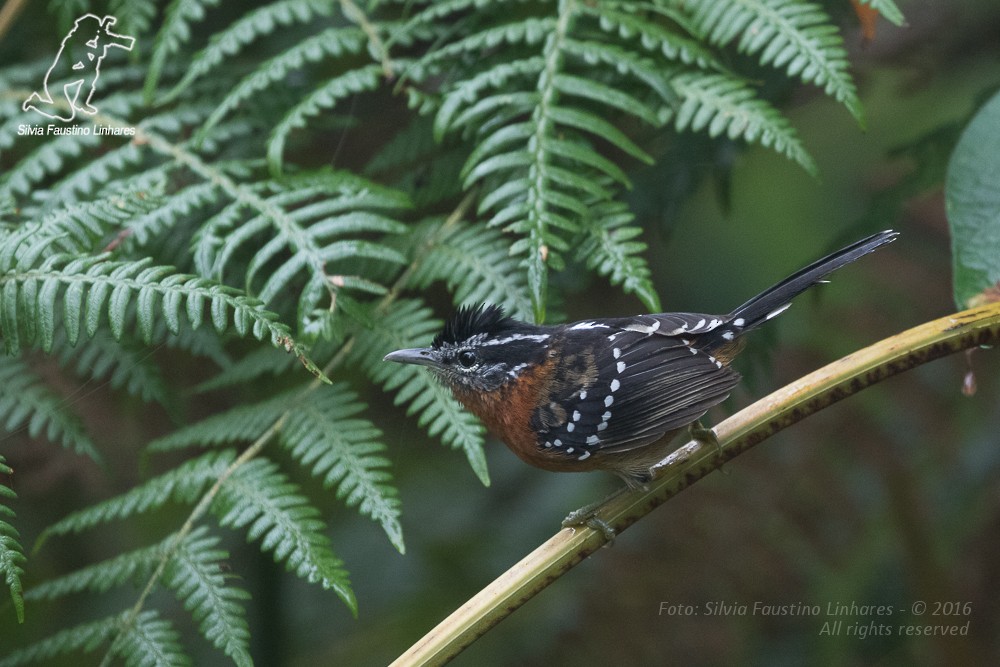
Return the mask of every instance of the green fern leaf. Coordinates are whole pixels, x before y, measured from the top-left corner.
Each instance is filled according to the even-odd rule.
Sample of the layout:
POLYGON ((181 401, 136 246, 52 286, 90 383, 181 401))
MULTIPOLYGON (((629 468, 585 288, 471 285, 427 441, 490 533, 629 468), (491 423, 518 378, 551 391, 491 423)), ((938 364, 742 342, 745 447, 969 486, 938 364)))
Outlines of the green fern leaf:
POLYGON ((235 451, 227 450, 209 452, 145 482, 123 494, 72 513, 49 527, 39 536, 39 545, 50 537, 80 532, 111 521, 120 520, 161 507, 169 501, 191 504, 195 501, 208 485, 221 478, 235 458, 235 451))
POLYGON ((380 455, 386 448, 379 440, 381 433, 370 421, 354 417, 365 408, 346 384, 337 384, 329 388, 312 392, 307 400, 293 409, 281 434, 281 442, 303 466, 311 466, 311 475, 322 478, 325 488, 337 486, 337 497, 343 499, 348 506, 357 506, 360 513, 380 524, 392 543, 401 554, 405 552, 401 525, 399 521, 400 505, 388 468, 389 461, 380 455))
POLYGON ((308 63, 314 63, 322 60, 360 52, 366 42, 363 31, 356 28, 330 28, 302 41, 260 65, 257 70, 240 81, 219 104, 195 137, 196 142, 206 137, 207 132, 231 112, 252 97, 268 87, 287 81, 290 72, 303 67, 308 63))
POLYGON ((191 84, 237 54, 254 41, 281 28, 287 28, 297 23, 307 23, 311 20, 321 16, 331 16, 334 7, 324 0, 279 0, 253 10, 231 24, 226 28, 212 36, 209 45, 193 57, 183 78, 166 94, 162 97, 161 103, 172 101, 181 93, 190 88, 191 84))
POLYGON ((201 633, 205 638, 231 658, 235 664, 241 667, 250 667, 253 663, 249 650, 250 635, 243 602, 250 597, 246 590, 227 584, 227 577, 219 563, 228 558, 228 553, 218 548, 219 538, 206 534, 206 530, 202 527, 196 529, 185 539, 169 561, 164 576, 165 585, 172 589, 197 622, 201 633))
POLYGON ((149 443, 147 452, 166 452, 194 446, 208 447, 217 445, 252 441, 258 438, 302 400, 303 390, 296 388, 260 402, 235 407, 188 426, 180 428, 149 443))
POLYGON ((248 385, 266 375, 277 376, 293 369, 293 363, 289 356, 269 347, 260 347, 248 353, 232 364, 226 367, 216 376, 196 386, 195 391, 199 393, 203 393, 240 385, 248 385))
POLYGON ((316 88, 300 102, 293 107, 275 126, 269 139, 267 151, 268 163, 273 175, 280 175, 282 171, 282 162, 285 142, 289 133, 293 130, 305 127, 307 119, 318 115, 325 110, 332 109, 341 100, 361 93, 375 90, 381 84, 383 72, 381 65, 374 64, 351 70, 327 81, 316 88))
POLYGON ((502 305, 514 316, 526 318, 532 313, 524 275, 518 268, 518 260, 509 254, 509 240, 498 230, 469 225, 456 225, 443 232, 441 221, 434 220, 420 228, 415 243, 431 243, 431 247, 421 258, 410 275, 408 286, 419 291, 425 290, 435 281, 444 281, 452 294, 456 305, 486 303, 502 305))
POLYGON ((803 147, 796 133, 786 118, 764 101, 755 97, 755 93, 745 83, 722 74, 707 74, 695 71, 680 74, 671 81, 682 101, 674 118, 674 124, 677 130, 706 131, 712 137, 723 135, 768 147, 792 159, 814 176, 817 172, 817 168, 812 158, 803 147))
POLYGON ((355 614, 357 603, 342 563, 334 554, 317 509, 298 493, 298 486, 290 482, 273 461, 257 458, 239 467, 224 483, 212 506, 222 525, 237 528, 246 528, 248 540, 261 540, 261 550, 272 551, 276 562, 284 562, 287 569, 310 583, 319 583, 324 589, 332 589, 355 614))
POLYGON ((144 0, 112 0, 109 4, 109 13, 118 19, 115 28, 124 34, 135 35, 148 33, 154 19, 157 13, 157 9, 155 5, 144 0))
POLYGON ((758 54, 762 64, 785 68, 788 74, 824 88, 825 92, 844 104, 860 124, 864 124, 863 110, 850 74, 841 36, 825 12, 819 5, 799 0, 726 0, 717 2, 688 4, 696 27, 714 44, 725 44, 739 37, 738 48, 744 54, 758 54))
MULTIPOLYGON (((19 533, 7 519, 15 519, 15 513, 4 503, 0 502, 0 572, 8 589, 15 611, 18 622, 23 624, 25 615, 23 589, 21 578, 24 573, 22 566, 26 561, 22 546, 18 543, 19 533)), ((4 482, 3 478, 12 476, 13 470, 6 464, 4 456, 0 455, 0 501, 16 499, 16 493, 4 482)))
POLYGON ((101 138, 90 133, 89 135, 61 135, 44 143, 27 156, 20 160, 0 178, 0 196, 28 195, 43 180, 59 172, 68 160, 78 158, 85 149, 89 151, 101 144, 101 138))
POLYGON ((292 339, 287 328, 257 300, 240 294, 238 290, 198 277, 173 273, 171 267, 150 266, 150 259, 133 262, 110 261, 104 256, 71 259, 66 255, 56 255, 48 258, 37 267, 32 266, 45 242, 44 238, 34 242, 17 261, 17 266, 3 266, 5 256, 0 257, 0 282, 0 331, 9 354, 15 352, 21 344, 20 335, 23 330, 29 344, 40 338, 46 351, 51 348, 56 298, 65 286, 63 315, 71 343, 82 315, 88 336, 93 337, 99 327, 105 310, 112 334, 117 341, 122 337, 130 305, 135 300, 139 333, 147 344, 151 341, 155 321, 161 316, 176 335, 182 304, 192 328, 197 328, 202 322, 204 304, 208 303, 214 328, 221 333, 228 327, 230 312, 236 332, 243 337, 250 334, 259 339, 269 338, 273 345, 294 352, 306 368, 325 381, 323 374, 292 339))
POLYGON ((152 360, 148 349, 125 343, 118 343, 102 332, 98 332, 93 339, 75 346, 68 345, 65 332, 57 331, 54 339, 53 350, 63 368, 71 368, 80 378, 107 381, 113 389, 124 389, 130 395, 139 397, 144 401, 169 406, 173 400, 159 367, 152 360))
POLYGON ((588 236, 579 248, 577 254, 592 269, 610 278, 612 284, 621 286, 624 291, 636 294, 650 312, 661 312, 660 300, 652 283, 648 266, 642 254, 647 248, 646 244, 635 240, 642 232, 641 228, 629 224, 634 218, 625 204, 618 202, 599 202, 592 205, 584 223, 588 236))
POLYGON ((442 322, 433 318, 431 311, 418 301, 402 300, 391 305, 389 311, 380 317, 367 318, 368 328, 356 340, 352 355, 365 370, 371 379, 389 391, 396 391, 395 404, 408 403, 407 414, 419 414, 418 423, 427 428, 430 435, 441 439, 444 444, 463 451, 473 470, 484 485, 490 485, 484 450, 484 429, 480 422, 460 405, 443 386, 422 369, 408 366, 402 368, 383 362, 383 357, 392 350, 427 344, 440 329, 442 322))
POLYGON ((251 258, 244 273, 248 288, 252 289, 255 276, 265 265, 272 267, 268 278, 257 293, 266 304, 291 284, 292 280, 303 275, 324 287, 323 291, 308 291, 305 302, 300 301, 300 325, 304 314, 319 306, 323 294, 332 298, 336 285, 333 272, 342 260, 364 258, 397 264, 405 262, 401 254, 381 243, 342 237, 363 234, 398 234, 406 229, 404 225, 380 212, 397 210, 410 205, 405 195, 345 172, 322 171, 304 174, 267 184, 274 194, 264 197, 252 192, 229 206, 204 225, 196 238, 195 259, 198 270, 204 275, 223 276, 230 261, 247 245, 269 232, 267 239, 251 258), (259 214, 240 225, 245 211, 255 211, 259 214), (293 252, 287 259, 280 255, 284 249, 293 252))
POLYGON ((24 597, 30 600, 51 600, 82 592, 103 593, 118 587, 129 581, 137 582, 148 577, 163 558, 168 546, 174 539, 172 535, 162 542, 130 551, 110 559, 87 566, 63 576, 42 582, 32 587, 24 597))
POLYGON ((220 0, 173 0, 165 11, 162 25, 158 31, 149 62, 143 93, 147 102, 151 102, 169 58, 177 53, 191 37, 191 24, 201 20, 205 17, 207 9, 218 5, 220 0))
POLYGON ((158 667, 186 667, 191 664, 190 658, 183 653, 179 641, 179 636, 170 622, 161 618, 156 610, 146 610, 122 626, 108 653, 121 657, 127 666, 158 667))
POLYGON ((81 651, 89 653, 111 640, 119 630, 123 615, 117 615, 67 628, 26 647, 13 651, 0 660, 0 667, 9 667, 51 660, 56 657, 81 651))
POLYGON ((51 390, 21 358, 0 356, 0 385, 5 389, 0 395, 0 421, 7 433, 26 427, 30 438, 37 438, 43 435, 49 440, 98 461, 100 457, 95 445, 85 430, 81 419, 70 410, 66 400, 51 390))

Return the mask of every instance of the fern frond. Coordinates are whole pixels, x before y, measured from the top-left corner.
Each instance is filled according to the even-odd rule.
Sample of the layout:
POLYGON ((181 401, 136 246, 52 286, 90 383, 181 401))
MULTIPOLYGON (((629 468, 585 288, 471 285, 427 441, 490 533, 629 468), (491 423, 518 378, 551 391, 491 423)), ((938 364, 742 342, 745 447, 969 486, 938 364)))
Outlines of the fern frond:
POLYGON ((362 258, 399 264, 405 261, 400 253, 379 242, 342 237, 363 234, 398 234, 406 229, 404 225, 380 212, 398 210, 410 205, 405 195, 345 172, 315 172, 268 184, 274 195, 264 196, 249 193, 229 206, 203 226, 196 239, 195 258, 198 270, 205 275, 224 276, 228 263, 246 244, 266 233, 266 240, 250 259, 244 273, 248 289, 252 289, 255 276, 266 264, 270 268, 267 279, 256 293, 264 303, 270 302, 299 275, 325 289, 306 292, 307 299, 299 305, 300 322, 314 308, 318 307, 324 293, 332 297, 338 281, 334 279, 337 262, 362 258), (249 206, 259 214, 240 224, 249 206), (284 250, 292 253, 286 259, 281 256, 284 250))
MULTIPOLYGON (((639 3, 622 2, 624 3, 609 2, 590 5, 581 2, 580 11, 596 16, 601 30, 614 33, 626 41, 638 36, 640 45, 647 50, 657 52, 670 60, 707 69, 720 68, 718 58, 699 42, 678 31, 669 29, 650 19, 649 15, 636 15, 648 11, 663 11, 662 8, 635 6, 639 3)), ((671 16, 675 21, 680 17, 671 16)))
POLYGON ((162 619, 156 610, 147 610, 142 612, 129 623, 123 624, 108 653, 121 657, 128 666, 188 667, 192 662, 181 648, 178 634, 169 621, 162 619))
POLYGON ((259 437, 286 413, 293 408, 302 396, 302 390, 297 388, 257 403, 238 406, 217 414, 185 427, 180 428, 163 437, 151 441, 147 447, 148 452, 166 452, 194 446, 208 447, 223 444, 252 441, 259 437))
POLYGON ((102 138, 93 134, 84 135, 61 135, 47 141, 9 168, 0 179, 0 195, 25 196, 32 192, 38 183, 60 172, 68 161, 79 157, 85 150, 89 151, 100 145, 102 138))
POLYGON ((220 524, 235 528, 246 528, 248 540, 260 540, 262 551, 272 551, 276 562, 283 562, 288 570, 310 583, 319 583, 324 589, 332 589, 355 614, 357 603, 342 563, 333 552, 318 510, 298 493, 299 487, 288 480, 275 463, 262 458, 257 458, 239 467, 223 484, 212 506, 212 510, 218 515, 220 524))
POLYGON ((289 356, 269 347, 260 347, 243 356, 238 360, 223 369, 220 373, 195 387, 195 392, 204 393, 243 384, 248 384, 266 375, 276 376, 293 369, 293 363, 289 356))
POLYGON ((311 37, 307 38, 271 59, 262 63, 257 70, 243 78, 222 100, 195 137, 197 141, 204 137, 209 130, 231 112, 252 97, 269 87, 286 81, 290 72, 301 68, 308 64, 348 54, 358 54, 367 42, 363 32, 357 28, 338 28, 328 29, 311 37))
POLYGON ((370 421, 356 417, 365 407, 345 383, 310 393, 307 401, 296 406, 291 412, 287 423, 281 432, 280 441, 302 466, 311 467, 311 475, 322 479, 326 488, 337 486, 337 496, 350 507, 357 506, 359 512, 380 524, 392 543, 401 554, 405 552, 400 521, 400 502, 388 471, 389 461, 380 454, 387 448, 379 440, 382 434, 370 421))
POLYGON ((23 624, 25 615, 23 588, 21 581, 24 572, 22 566, 26 561, 23 548, 18 541, 19 533, 7 519, 15 519, 15 512, 7 506, 4 501, 17 499, 16 493, 4 482, 3 478, 11 476, 14 471, 6 464, 4 456, 0 455, 0 572, 7 587, 13 604, 18 622, 23 624))
POLYGON ((407 415, 419 414, 418 424, 426 428, 431 436, 439 438, 446 445, 464 452, 473 470, 485 486, 490 484, 484 451, 484 428, 476 418, 462 408, 446 388, 416 367, 393 368, 381 360, 390 351, 424 344, 440 330, 441 324, 421 302, 413 300, 401 300, 392 304, 387 313, 378 317, 369 318, 367 330, 357 338, 352 354, 373 381, 383 386, 385 390, 397 392, 394 401, 396 405, 407 403, 407 415))
MULTIPOLYGON (((410 275, 408 287, 422 291, 436 281, 445 281, 456 305, 486 303, 502 304, 514 317, 527 318, 531 313, 531 304, 524 275, 518 268, 519 260, 509 254, 510 242, 499 230, 470 225, 456 225, 444 232, 440 231, 441 221, 436 220, 424 225, 427 236, 433 237, 433 244, 421 258, 410 275)), ((415 243, 419 245, 422 241, 419 235, 415 243)))
POLYGON ((56 657, 81 651, 88 654, 111 640, 120 629, 123 615, 116 615, 64 629, 35 643, 12 652, 0 659, 0 667, 14 667, 20 665, 49 661, 56 657))
POLYGON ((171 500, 187 504, 193 503, 207 486, 221 477, 236 457, 235 451, 228 450, 212 451, 186 462, 159 476, 155 477, 120 495, 72 513, 44 530, 39 539, 39 544, 53 536, 82 532, 101 524, 157 509, 171 500))
MULTIPOLYGON (((49 213, 42 218, 41 222, 25 230, 24 239, 9 249, 17 259, 27 252, 42 258, 61 252, 80 254, 96 254, 126 225, 135 217, 149 214, 159 208, 165 198, 154 192, 147 193, 132 192, 115 195, 89 202, 73 204, 49 213)), ((11 260, 6 260, 5 265, 11 266, 11 260)))
POLYGON ((583 224, 587 236, 576 253, 589 267, 602 275, 608 276, 612 285, 620 285, 624 291, 636 294, 651 312, 661 312, 660 301, 650 277, 650 270, 642 254, 647 248, 646 243, 634 240, 642 234, 642 228, 630 224, 634 218, 626 205, 620 202, 596 202, 589 207, 589 213, 583 224))
POLYGON ((254 9, 211 37, 209 44, 192 58, 184 76, 171 90, 162 97, 161 103, 169 102, 189 88, 191 84, 237 54, 257 39, 298 23, 307 23, 316 17, 332 15, 333 4, 325 0, 278 0, 262 7, 254 9))
POLYGON ((115 27, 124 34, 132 35, 147 34, 157 13, 156 5, 145 0, 112 0, 109 4, 109 13, 119 19, 115 27))
POLYGON ((112 261, 103 256, 72 259, 66 255, 53 255, 36 267, 32 266, 42 252, 41 243, 33 243, 15 263, 13 256, 0 254, 0 277, 0 328, 8 353, 16 351, 21 343, 22 330, 28 345, 38 339, 46 352, 52 349, 58 297, 62 297, 63 321, 70 344, 76 344, 82 315, 88 337, 94 337, 106 311, 112 334, 116 340, 121 339, 131 303, 135 299, 135 314, 140 336, 147 344, 151 341, 156 321, 161 317, 172 334, 180 330, 182 308, 191 327, 196 328, 202 323, 205 305, 209 306, 211 321, 218 333, 225 332, 231 319, 240 336, 251 334, 259 339, 269 338, 274 346, 292 350, 311 372, 323 376, 292 338, 287 327, 276 321, 276 315, 266 310, 260 301, 243 295, 238 290, 198 277, 174 273, 171 267, 152 266, 149 259, 135 262, 112 261))
POLYGON ((352 70, 328 80, 317 87, 290 110, 275 126, 271 133, 267 149, 267 158, 272 174, 280 175, 282 171, 282 162, 285 142, 289 133, 293 130, 305 127, 308 118, 316 116, 325 111, 333 108, 341 100, 362 92, 373 91, 381 84, 383 71, 381 65, 373 64, 352 70))
POLYGON ((141 246, 149 243, 152 239, 163 235, 185 218, 218 202, 222 194, 215 182, 207 181, 173 191, 169 197, 164 197, 155 208, 142 214, 131 217, 125 225, 135 244, 141 246))
POLYGON ((167 546, 174 539, 172 535, 162 542, 123 553, 113 558, 84 567, 61 577, 45 581, 30 588, 24 597, 29 600, 51 600, 81 592, 103 593, 130 581, 139 581, 149 575, 163 556, 167 546))
POLYGON ((172 589, 199 626, 199 630, 204 637, 228 656, 240 667, 250 667, 253 663, 249 650, 250 634, 243 602, 251 596, 241 588, 227 584, 227 577, 219 563, 228 558, 228 552, 218 548, 219 538, 208 534, 204 527, 199 527, 190 534, 173 554, 164 573, 164 584, 172 589))
POLYGON ((5 389, 0 395, 0 421, 6 431, 10 432, 27 426, 28 435, 32 438, 38 438, 43 434, 48 440, 87 456, 96 461, 101 460, 97 448, 85 430, 81 419, 70 410, 66 400, 50 389, 31 369, 22 358, 0 356, 0 385, 5 389))
POLYGON ((690 71, 678 75, 670 82, 682 100, 673 120, 676 130, 706 131, 712 137, 724 135, 731 139, 738 139, 768 147, 791 158, 811 174, 817 174, 815 162, 805 149, 787 118, 766 102, 758 98, 753 90, 743 82, 725 75, 690 71))
POLYGON ((130 142, 108 151, 89 160, 86 168, 73 171, 42 195, 44 197, 43 214, 79 201, 82 195, 92 195, 101 187, 140 165, 148 156, 148 151, 142 147, 130 142))
POLYGON ((53 350, 63 368, 71 368, 79 377, 96 381, 106 380, 113 389, 123 389, 130 395, 139 397, 145 402, 153 402, 167 406, 173 401, 160 369, 152 360, 152 353, 149 349, 116 342, 100 331, 90 340, 74 346, 68 345, 64 331, 56 331, 53 350))
POLYGON ((838 29, 819 5, 799 0, 721 0, 716 2, 690 3, 686 4, 698 29, 712 44, 727 44, 738 37, 737 50, 748 55, 758 54, 761 64, 785 69, 790 76, 798 76, 802 81, 815 84, 843 104, 863 126, 864 120, 862 107, 848 70, 847 55, 838 29))
POLYGON ((204 18, 208 8, 213 8, 218 5, 220 0, 173 0, 165 11, 163 21, 156 38, 150 58, 143 93, 147 102, 151 102, 169 58, 177 53, 191 37, 191 24, 199 21, 204 18))

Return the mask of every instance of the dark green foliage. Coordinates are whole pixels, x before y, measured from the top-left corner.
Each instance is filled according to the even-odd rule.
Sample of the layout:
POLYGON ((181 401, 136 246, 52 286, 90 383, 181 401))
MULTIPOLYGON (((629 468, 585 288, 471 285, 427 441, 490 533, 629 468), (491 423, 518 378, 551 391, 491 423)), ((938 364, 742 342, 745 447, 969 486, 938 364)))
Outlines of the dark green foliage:
MULTIPOLYGON (((101 451, 53 375, 62 369, 75 379, 166 406, 171 416, 203 415, 150 442, 136 443, 149 472, 119 494, 72 512, 43 531, 39 545, 179 508, 187 518, 144 545, 21 591, 25 561, 10 507, 0 502, 0 573, 21 619, 26 607, 69 595, 136 594, 123 613, 63 630, 6 656, 0 664, 21 664, 96 649, 126 664, 190 664, 183 623, 238 665, 252 664, 245 592, 229 569, 219 527, 238 530, 297 577, 334 591, 353 612, 355 596, 321 512, 323 489, 380 526, 396 550, 404 551, 401 511, 379 418, 365 401, 384 389, 433 437, 463 454, 479 479, 488 484, 483 427, 422 369, 383 364, 387 351, 426 343, 442 324, 424 293, 447 293, 453 304, 490 301, 523 318, 541 320, 557 294, 547 277, 567 267, 601 276, 654 311, 661 306, 646 262, 643 232, 622 200, 637 167, 663 158, 674 131, 768 146, 813 173, 815 165, 790 123, 746 73, 761 67, 820 89, 862 118, 839 32, 821 8, 799 0, 692 2, 477 1, 364 3, 282 0, 245 7, 216 0, 117 0, 103 4, 81 0, 58 7, 61 31, 85 11, 117 15, 116 30, 136 37, 139 49, 107 57, 101 71, 98 114, 76 120, 80 126, 128 128, 129 136, 17 136, 17 125, 33 122, 20 105, 45 74, 52 55, 0 65, 0 333, 7 357, 0 359, 0 422, 7 432, 53 442, 98 460, 101 451), (190 616, 170 617, 151 591, 171 590, 190 616), (212 393, 204 416, 194 390, 212 393), (181 369, 195 365, 201 373, 194 381, 181 369)), ((3 476, 11 473, 0 457, 0 498, 15 498, 3 476)), ((892 19, 901 18, 891 1, 871 1, 892 19)))

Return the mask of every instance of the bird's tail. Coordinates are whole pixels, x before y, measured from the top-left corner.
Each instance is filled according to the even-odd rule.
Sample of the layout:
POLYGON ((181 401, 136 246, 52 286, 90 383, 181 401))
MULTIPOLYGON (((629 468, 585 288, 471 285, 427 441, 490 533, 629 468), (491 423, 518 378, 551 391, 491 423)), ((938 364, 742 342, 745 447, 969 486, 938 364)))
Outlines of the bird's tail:
POLYGON ((891 230, 886 230, 856 242, 813 263, 759 294, 734 310, 728 317, 725 325, 720 328, 720 333, 730 330, 732 334, 723 338, 730 339, 756 327, 779 314, 789 307, 792 299, 812 286, 822 281, 825 276, 873 251, 881 246, 893 242, 899 233, 891 230))

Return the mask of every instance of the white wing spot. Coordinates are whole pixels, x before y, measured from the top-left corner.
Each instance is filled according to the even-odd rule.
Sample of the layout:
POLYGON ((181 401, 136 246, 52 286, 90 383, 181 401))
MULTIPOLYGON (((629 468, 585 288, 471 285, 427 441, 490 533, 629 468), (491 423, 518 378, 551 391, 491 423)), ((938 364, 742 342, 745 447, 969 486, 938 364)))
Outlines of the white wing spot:
POLYGON ((617 371, 619 374, 623 373, 626 367, 626 363, 622 361, 618 361, 616 367, 617 367, 617 371))
POLYGON ((737 327, 743 327, 745 324, 745 319, 741 317, 734 320, 733 320, 732 324, 737 327))
POLYGON ((563 445, 562 441, 559 439, 555 439, 553 443, 552 444, 557 447, 562 447, 563 445))
POLYGON ((589 435, 586 441, 586 445, 593 445, 597 444, 600 440, 599 436, 595 435, 589 435))
POLYGON ((767 314, 765 318, 766 320, 770 320, 780 314, 786 310, 790 307, 791 303, 786 303, 767 314))
POLYGON ((588 451, 585 451, 582 455, 578 457, 578 460, 582 461, 589 457, 592 453, 588 451))
POLYGON ((614 400, 613 396, 610 395, 605 398, 604 403, 605 407, 609 407, 613 404, 614 400))
POLYGON ((549 441, 545 441, 544 446, 547 448, 551 448, 553 445, 553 443, 549 441))
POLYGON ((575 410, 574 411, 572 416, 572 420, 575 422, 580 420, 581 418, 581 414, 579 411, 575 410))
POLYGON ((597 425, 597 431, 600 431, 599 432, 604 430, 608 427, 608 423, 606 422, 602 422, 597 425))
POLYGON ((575 424, 571 422, 567 424, 566 428, 567 432, 573 432, 575 428, 575 424))
POLYGON ((571 454, 574 452, 574 448, 573 447, 571 447, 565 450, 567 454, 571 454))
POLYGON ((580 400, 582 400, 586 399, 588 393, 587 390, 581 390, 579 396, 580 400))
POLYGON ((616 347, 617 348, 613 348, 613 356, 616 360, 617 359, 621 356, 621 349, 616 347))
POLYGON ((612 414, 610 411, 606 411, 602 416, 602 421, 607 421, 611 419, 612 414))
POLYGON ((584 321, 576 324, 570 327, 570 330, 584 330, 588 329, 609 328, 607 325, 601 324, 591 321, 584 321))
POLYGON ((728 330, 722 333, 722 337, 726 340, 730 340, 730 341, 734 339, 734 333, 732 330, 728 330))
POLYGON ((690 347, 690 352, 693 354, 697 354, 698 350, 697 349, 692 347, 691 349, 690 347))
POLYGON ((709 329, 713 329, 719 326, 722 322, 720 319, 712 319, 709 324, 709 329))
POLYGON ((698 322, 694 327, 694 329, 701 329, 705 324, 706 320, 703 318, 698 321, 698 322))
POLYGON ((610 384, 610 391, 613 392, 617 391, 620 387, 620 383, 618 379, 613 379, 611 383, 610 384))

